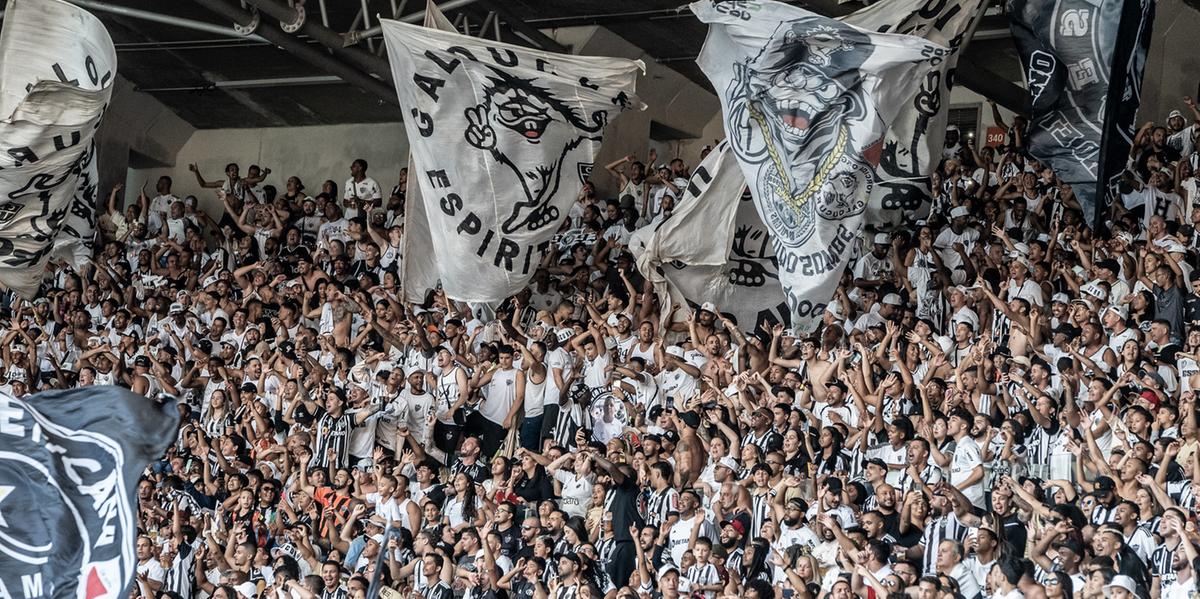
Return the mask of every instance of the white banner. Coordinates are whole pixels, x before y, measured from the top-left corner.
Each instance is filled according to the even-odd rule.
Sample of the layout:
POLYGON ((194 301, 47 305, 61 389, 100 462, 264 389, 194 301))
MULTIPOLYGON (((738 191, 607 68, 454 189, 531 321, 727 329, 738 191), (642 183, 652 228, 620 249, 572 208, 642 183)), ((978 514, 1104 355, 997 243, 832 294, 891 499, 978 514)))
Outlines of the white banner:
POLYGON ((918 73, 920 88, 916 95, 902 106, 887 132, 877 174, 879 179, 870 196, 866 214, 867 222, 898 224, 908 215, 922 218, 928 215, 930 200, 929 176, 941 160, 945 142, 950 94, 959 53, 982 17, 985 4, 982 0, 884 0, 843 17, 842 21, 867 30, 916 36, 949 48, 951 53, 944 58, 935 57, 924 74, 918 73))
POLYGON ((778 2, 722 2, 702 0, 689 7, 710 28, 698 62, 720 96, 727 136, 749 184, 759 213, 773 237, 780 277, 791 310, 793 326, 806 333, 816 329, 861 231, 867 199, 876 185, 884 134, 902 106, 912 100, 934 56, 945 59, 947 48, 910 36, 873 33, 778 2))
POLYGON ((548 251, 553 237, 591 170, 606 124, 622 110, 641 106, 634 96, 636 79, 643 66, 640 62, 623 59, 555 54, 390 20, 381 21, 405 122, 414 168, 408 179, 420 187, 420 202, 406 202, 409 211, 403 282, 407 299, 417 302, 440 281, 449 299, 481 303, 501 300, 523 289, 548 251))
POLYGON ((104 26, 88 12, 61 0, 9 0, 0 39, 0 152, 0 284, 29 299, 36 295, 49 258, 62 259, 79 266, 90 255, 93 243, 98 184, 94 135, 112 93, 116 67, 116 51, 104 26))
POLYGON ((715 304, 719 312, 732 317, 743 330, 754 330, 759 323, 787 322, 789 312, 779 279, 769 232, 758 216, 741 170, 727 142, 722 141, 697 167, 670 218, 636 231, 630 246, 637 259, 638 269, 654 284, 659 297, 672 299, 662 302, 664 325, 672 304, 698 306, 706 302, 715 304))

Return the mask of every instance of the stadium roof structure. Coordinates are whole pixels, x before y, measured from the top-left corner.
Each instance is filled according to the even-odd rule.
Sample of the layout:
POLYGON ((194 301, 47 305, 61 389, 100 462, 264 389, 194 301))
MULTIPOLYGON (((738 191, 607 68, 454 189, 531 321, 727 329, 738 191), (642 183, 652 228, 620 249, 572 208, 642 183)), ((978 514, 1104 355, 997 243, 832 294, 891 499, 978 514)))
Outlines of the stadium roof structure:
MULTIPOLYGON (((117 48, 121 74, 139 90, 151 94, 196 128, 244 128, 400 121, 378 24, 380 14, 419 23, 424 13, 423 0, 69 0, 93 12, 108 26, 117 48)), ((554 51, 571 51, 554 38, 563 27, 604 27, 645 52, 644 61, 656 61, 707 88, 709 84, 694 61, 707 31, 678 0, 439 0, 441 8, 463 33, 554 51)), ((1009 82, 1021 80, 1019 67, 999 1, 995 1, 961 59, 957 82, 1017 110, 1024 108, 1025 90, 1009 82)), ((863 7, 862 1, 810 0, 792 3, 829 16, 841 16, 863 7)))

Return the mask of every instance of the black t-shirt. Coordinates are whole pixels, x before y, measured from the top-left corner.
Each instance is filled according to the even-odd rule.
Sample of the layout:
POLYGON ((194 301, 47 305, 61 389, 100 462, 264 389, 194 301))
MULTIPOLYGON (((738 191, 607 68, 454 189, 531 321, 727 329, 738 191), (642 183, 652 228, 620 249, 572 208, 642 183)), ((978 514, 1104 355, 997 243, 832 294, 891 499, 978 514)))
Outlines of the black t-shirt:
POLYGON ((515 555, 522 549, 522 542, 520 534, 520 527, 514 524, 505 529, 496 528, 496 532, 499 536, 501 540, 501 553, 515 562, 516 558, 515 555))
POLYGON ((607 511, 612 515, 615 542, 632 542, 633 540, 629 533, 630 526, 636 525, 640 528, 644 524, 644 520, 639 509, 640 490, 634 477, 630 476, 613 488, 612 501, 607 507, 607 511))
POLYGON ((510 584, 511 588, 510 599, 532 599, 536 589, 535 584, 522 579, 515 579, 510 584))

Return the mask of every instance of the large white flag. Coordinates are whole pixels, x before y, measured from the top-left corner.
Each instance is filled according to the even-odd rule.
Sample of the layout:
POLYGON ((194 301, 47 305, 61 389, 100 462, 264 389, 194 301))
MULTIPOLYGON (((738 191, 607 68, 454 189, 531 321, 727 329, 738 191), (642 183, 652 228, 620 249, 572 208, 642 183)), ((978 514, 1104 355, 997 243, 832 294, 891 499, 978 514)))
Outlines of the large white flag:
POLYGON ((641 106, 634 96, 636 79, 643 66, 639 61, 549 53, 390 20, 381 21, 415 166, 408 179, 420 187, 420 201, 406 203, 415 213, 407 219, 403 288, 409 301, 419 301, 440 282, 449 299, 471 302, 494 302, 523 289, 550 248, 551 240, 590 172, 607 123, 622 110, 641 106))
POLYGON ((691 9, 710 29, 698 62, 720 96, 727 136, 743 170, 762 219, 772 234, 780 277, 792 314, 792 325, 807 333, 817 327, 861 230, 867 200, 875 186, 884 136, 900 107, 913 99, 933 58, 945 59, 947 48, 912 36, 873 33, 801 9, 768 0, 755 3, 733 3, 704 0, 691 4, 691 9))
POLYGON ((664 324, 673 304, 698 306, 710 301, 722 313, 733 317, 743 330, 754 330, 759 323, 786 322, 789 312, 779 280, 769 232, 758 215, 745 184, 745 178, 727 142, 722 141, 697 167, 670 218, 638 230, 630 244, 637 260, 638 268, 655 287, 659 297, 672 299, 662 305, 664 324))
POLYGON ((48 259, 62 259, 79 266, 90 255, 93 243, 97 194, 97 171, 94 135, 112 93, 116 68, 116 52, 110 37, 100 21, 85 11, 61 0, 9 0, 0 39, 0 284, 28 298, 36 294, 48 259))
POLYGON ((842 21, 870 31, 911 35, 923 38, 951 49, 947 57, 931 59, 927 72, 915 74, 920 78, 920 87, 915 96, 903 105, 888 129, 877 172, 879 181, 872 191, 867 208, 867 222, 898 224, 906 214, 924 217, 929 213, 929 175, 941 160, 946 134, 950 93, 959 53, 982 17, 985 4, 983 0, 887 0, 871 5, 844 17, 842 21))

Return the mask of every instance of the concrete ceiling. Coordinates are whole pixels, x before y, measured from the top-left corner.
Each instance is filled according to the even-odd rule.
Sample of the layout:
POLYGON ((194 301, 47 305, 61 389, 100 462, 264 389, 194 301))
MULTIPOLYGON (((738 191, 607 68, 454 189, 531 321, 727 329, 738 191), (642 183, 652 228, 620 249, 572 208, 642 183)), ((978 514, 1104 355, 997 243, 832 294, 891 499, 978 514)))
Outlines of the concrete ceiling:
MULTIPOLYGON (((239 128, 399 121, 399 109, 376 96, 345 83, 272 44, 152 22, 91 8, 107 24, 118 50, 120 72, 140 90, 149 92, 196 128, 239 128), (302 79, 288 84, 278 80, 302 79), (271 80, 255 86, 252 81, 271 80), (312 82, 317 75, 327 79, 312 82)), ((648 56, 707 88, 709 84, 694 62, 707 29, 686 11, 677 11, 683 0, 607 0, 601 3, 576 0, 481 0, 446 13, 452 20, 465 19, 475 35, 492 10, 500 14, 502 40, 530 46, 530 26, 541 30, 599 24, 644 50, 648 56)), ((365 4, 374 26, 376 13, 392 14, 393 8, 401 7, 401 15, 423 10, 424 0, 325 0, 329 28, 337 32, 348 32, 365 4)), ((105 4, 168 15, 228 28, 234 25, 191 0, 104 0, 105 4)), ((971 54, 1019 76, 1008 39, 981 40, 971 54)), ((863 6, 860 2, 840 3, 836 0, 795 1, 825 15, 840 16, 863 6)), ((318 0, 305 1, 309 23, 322 23, 318 0)), ((314 40, 300 36, 305 43, 324 52, 324 48, 314 40)), ((382 54, 381 39, 374 39, 375 49, 382 54)), ((367 51, 365 42, 357 46, 367 51)))

